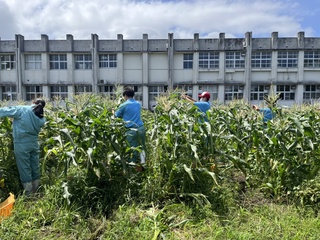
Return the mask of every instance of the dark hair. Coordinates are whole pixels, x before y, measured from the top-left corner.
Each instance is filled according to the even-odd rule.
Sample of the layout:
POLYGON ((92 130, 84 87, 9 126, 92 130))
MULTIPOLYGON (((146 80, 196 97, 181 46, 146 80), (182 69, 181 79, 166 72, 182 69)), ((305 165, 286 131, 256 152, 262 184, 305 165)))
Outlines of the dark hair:
POLYGON ((33 111, 36 116, 40 118, 43 118, 44 114, 44 112, 43 108, 44 108, 46 104, 44 100, 40 99, 36 99, 38 100, 34 101, 35 106, 33 107, 33 111))
POLYGON ((127 96, 132 98, 134 95, 134 90, 130 87, 125 87, 123 92, 123 96, 127 96))

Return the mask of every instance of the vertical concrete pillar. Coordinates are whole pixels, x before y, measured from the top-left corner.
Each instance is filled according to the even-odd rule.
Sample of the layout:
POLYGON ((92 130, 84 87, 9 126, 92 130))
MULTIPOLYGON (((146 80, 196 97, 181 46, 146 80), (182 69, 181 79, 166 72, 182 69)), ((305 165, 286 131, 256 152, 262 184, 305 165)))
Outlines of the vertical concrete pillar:
MULTIPOLYGON (((73 51, 74 49, 74 40, 73 35, 69 34, 66 35, 66 40, 68 44, 67 43, 68 48, 67 57, 67 82, 70 83, 74 84, 74 73, 75 67, 73 51)), ((69 91, 68 90, 68 95, 69 95, 69 91)), ((69 99, 70 96, 68 96, 69 99)))
POLYGON ((298 41, 298 47, 299 51, 298 56, 298 84, 296 90, 295 100, 297 104, 302 104, 303 102, 303 98, 304 84, 303 86, 304 78, 304 48, 305 36, 304 32, 298 32, 298 37, 297 35, 298 41))
POLYGON ((148 43, 148 34, 143 34, 142 47, 142 106, 146 108, 148 108, 149 98, 148 90, 149 80, 149 62, 148 43))
POLYGON ((278 32, 272 32, 270 41, 271 41, 272 56, 271 63, 271 68, 270 85, 271 85, 270 92, 272 94, 276 94, 276 84, 277 80, 278 58, 278 51, 277 53, 278 47, 278 32))
POLYGON ((22 54, 21 54, 24 50, 24 36, 17 34, 19 35, 15 35, 16 54, 16 67, 17 75, 16 73, 17 79, 17 101, 25 99, 24 94, 25 96, 25 90, 22 88, 23 76, 22 72, 24 71, 24 67, 22 61, 22 54))
POLYGON ((92 64, 92 89, 93 93, 98 93, 98 88, 99 70, 99 57, 98 53, 99 45, 99 38, 97 34, 92 34, 91 37, 91 46, 92 64))
POLYGON ((47 35, 43 34, 41 36, 41 50, 39 51, 43 52, 41 54, 41 63, 42 81, 43 85, 47 85, 49 80, 50 61, 49 60, 49 39, 47 35))
POLYGON ((42 89, 43 93, 43 98, 47 100, 50 99, 50 86, 48 85, 43 85, 42 89))
POLYGON ((168 36, 168 42, 167 46, 168 56, 168 89, 171 90, 173 89, 173 56, 173 50, 174 52, 173 43, 173 33, 169 33, 168 36))
POLYGON ((117 54, 117 83, 119 84, 123 84, 124 80, 124 69, 123 52, 123 36, 122 34, 118 34, 117 37, 117 45, 116 49, 118 53, 117 54))
POLYGON ((245 84, 244 91, 244 99, 250 100, 251 86, 251 64, 252 46, 252 32, 246 32, 245 37, 243 44, 243 51, 245 55, 245 65, 244 80, 245 84))
POLYGON ((225 33, 220 33, 219 36, 219 76, 220 81, 224 84, 218 86, 218 101, 224 103, 225 99, 224 96, 225 96, 224 92, 225 90, 224 86, 226 77, 225 58, 226 58, 225 49, 225 33))
POLYGON ((194 35, 193 44, 193 72, 192 79, 193 87, 192 96, 194 99, 198 99, 198 85, 197 83, 199 79, 199 33, 195 33, 194 35))

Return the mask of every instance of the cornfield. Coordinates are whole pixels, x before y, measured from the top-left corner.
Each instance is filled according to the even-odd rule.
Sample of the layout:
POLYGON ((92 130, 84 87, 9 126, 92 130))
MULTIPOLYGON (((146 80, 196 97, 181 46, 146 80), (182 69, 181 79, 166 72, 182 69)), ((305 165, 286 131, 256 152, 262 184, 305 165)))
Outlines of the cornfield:
MULTIPOLYGON (((57 100, 48 104, 46 111, 47 122, 40 135, 41 153, 42 184, 62 186, 57 194, 62 204, 79 204, 84 209, 90 211, 101 208, 108 213, 116 206, 127 201, 162 204, 167 201, 206 204, 211 205, 213 209, 223 208, 225 190, 231 187, 235 189, 234 198, 238 197, 237 190, 256 189, 268 197, 279 201, 288 200, 304 205, 312 205, 315 209, 319 208, 320 130, 320 114, 316 106, 303 106, 287 109, 275 108, 277 115, 273 120, 263 124, 261 115, 252 109, 250 105, 242 101, 235 101, 225 107, 214 103, 208 113, 209 121, 203 123, 197 120, 200 116, 196 107, 180 99, 179 95, 173 92, 158 98, 154 113, 143 108, 142 115, 147 132, 147 165, 144 172, 138 174, 127 162, 131 150, 125 139, 125 128, 123 122, 113 116, 111 109, 116 108, 119 102, 94 95, 76 95, 72 101, 61 102, 57 100)), ((22 190, 14 160, 10 118, 0 119, 1 146, 0 151, 0 200, 5 199, 10 191, 19 196, 22 190)))

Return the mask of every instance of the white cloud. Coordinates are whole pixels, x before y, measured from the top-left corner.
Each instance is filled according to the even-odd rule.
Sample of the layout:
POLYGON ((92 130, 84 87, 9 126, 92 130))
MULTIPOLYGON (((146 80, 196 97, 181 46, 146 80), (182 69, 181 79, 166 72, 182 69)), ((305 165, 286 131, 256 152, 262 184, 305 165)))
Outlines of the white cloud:
POLYGON ((301 14, 296 0, 186 0, 182 1, 148 0, 52 0, 0 0, 1 11, 7 8, 6 15, 0 14, 0 20, 5 20, 7 27, 0 29, 0 38, 14 39, 14 34, 22 34, 27 39, 39 39, 41 34, 47 34, 50 39, 65 39, 67 34, 72 34, 75 39, 88 39, 92 33, 98 34, 100 39, 115 39, 120 32, 125 39, 132 38, 142 39, 142 34, 147 33, 150 38, 167 38, 169 32, 173 32, 175 38, 193 38, 193 33, 198 33, 203 37, 218 37, 219 33, 226 33, 226 37, 243 36, 248 31, 252 31, 255 37, 269 37, 275 31, 284 36, 296 36, 297 32, 304 31, 308 34, 313 34, 312 26, 307 26, 303 29, 301 23, 301 14))

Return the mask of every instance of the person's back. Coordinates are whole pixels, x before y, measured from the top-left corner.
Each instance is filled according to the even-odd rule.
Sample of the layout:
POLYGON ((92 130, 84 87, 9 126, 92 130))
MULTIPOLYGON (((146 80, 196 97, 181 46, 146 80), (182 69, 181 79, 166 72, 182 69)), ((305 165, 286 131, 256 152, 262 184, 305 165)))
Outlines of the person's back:
POLYGON ((270 108, 259 108, 258 106, 254 105, 253 104, 253 109, 255 109, 257 111, 261 112, 263 115, 263 122, 267 122, 273 119, 274 118, 274 114, 270 108))
MULTIPOLYGON (((126 133, 126 139, 130 146, 136 148, 141 147, 141 152, 134 150, 131 155, 127 162, 132 162, 139 165, 138 160, 140 156, 140 163, 145 165, 145 141, 146 133, 145 128, 143 122, 141 118, 141 103, 133 99, 134 95, 134 91, 131 87, 124 88, 123 96, 126 101, 119 106, 115 113, 114 113, 116 117, 121 118, 125 121, 127 130, 126 133)), ((142 171, 143 167, 137 165, 137 171, 142 171)))
POLYGON ((263 108, 259 110, 259 111, 263 113, 263 122, 266 122, 273 119, 273 113, 270 108, 263 108))
POLYGON ((201 119, 198 120, 201 122, 204 120, 204 121, 208 122, 207 112, 210 108, 211 106, 209 101, 210 99, 210 94, 207 92, 202 92, 202 93, 198 95, 198 96, 200 100, 195 102, 194 101, 194 105, 198 107, 199 110, 202 114, 201 119))
POLYGON ((14 142, 35 141, 39 140, 38 139, 38 135, 45 122, 45 120, 46 119, 37 117, 33 111, 33 106, 18 106, 14 107, 11 107, 15 109, 14 114, 10 117, 14 118, 13 125, 13 134, 14 142))
POLYGON ((44 112, 45 100, 39 99, 34 102, 32 106, 20 106, 0 108, 0 117, 10 117, 14 119, 12 123, 14 143, 14 152, 21 181, 26 195, 37 192, 40 182, 39 150, 38 135, 42 127, 45 123, 44 112))
POLYGON ((133 127, 139 127, 143 125, 143 123, 141 119, 141 104, 137 101, 132 98, 130 98, 125 101, 125 102, 121 104, 115 114, 117 118, 118 117, 123 118, 123 119, 126 123, 126 127, 130 128, 133 127))

